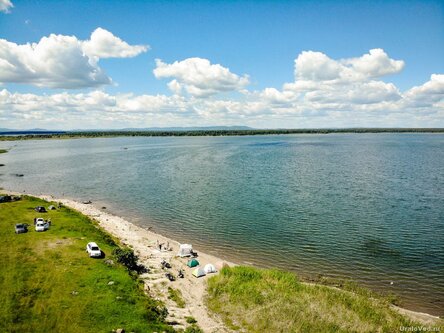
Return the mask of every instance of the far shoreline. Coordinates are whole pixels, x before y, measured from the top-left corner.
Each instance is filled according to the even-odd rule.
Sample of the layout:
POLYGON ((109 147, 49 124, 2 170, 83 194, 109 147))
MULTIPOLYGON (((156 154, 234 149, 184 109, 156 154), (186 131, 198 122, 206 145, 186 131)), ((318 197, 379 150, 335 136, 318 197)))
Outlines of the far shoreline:
MULTIPOLYGON (((98 222, 99 226, 106 232, 118 238, 122 244, 130 247, 137 252, 143 261, 154 255, 148 254, 140 248, 152 247, 155 239, 159 240, 163 243, 168 243, 173 247, 172 256, 177 253, 179 242, 167 236, 135 224, 121 217, 110 212, 105 212, 91 203, 85 204, 75 200, 66 198, 58 198, 51 195, 45 194, 36 195, 31 193, 14 191, 6 189, 1 189, 1 192, 11 195, 23 195, 36 197, 49 202, 61 202, 63 205, 79 212, 98 222), (152 243, 149 246, 147 240, 152 243)), ((426 324, 432 324, 441 318, 438 316, 393 305, 391 306, 402 314, 426 324)), ((220 257, 202 252, 197 248, 194 249, 198 251, 200 261, 207 263, 211 263, 216 264, 219 268, 226 264, 231 267, 241 265, 245 265, 245 263, 230 259, 230 261, 220 257)), ((202 302, 205 295, 205 285, 202 279, 191 280, 186 282, 192 282, 193 288, 199 287, 199 300, 193 299, 190 295, 186 295, 187 289, 191 286, 180 286, 179 290, 183 293, 186 299, 191 302, 195 301, 202 302)), ((212 316, 207 313, 191 313, 196 316, 204 316, 205 328, 224 327, 218 318, 211 318, 212 316)), ((193 304, 192 308, 199 307, 202 305, 193 304)), ((252 264, 246 264, 250 266, 258 267, 252 264)), ((308 280, 304 283, 313 283, 308 280)), ((319 282, 314 282, 315 285, 319 282)), ((296 275, 304 277, 298 274, 296 275)))
POLYGON ((160 129, 109 130, 99 130, 53 131, 47 130, 38 131, 26 130, 6 131, 0 132, 0 141, 44 140, 49 139, 67 139, 90 138, 138 137, 214 137, 237 136, 257 136, 280 135, 295 135, 299 134, 303 135, 352 134, 379 134, 383 133, 404 134, 444 134, 444 128, 318 128, 296 129, 287 129, 283 128, 277 129, 256 129, 252 128, 246 129, 223 129, 213 128, 189 129, 185 128, 181 129, 160 129))

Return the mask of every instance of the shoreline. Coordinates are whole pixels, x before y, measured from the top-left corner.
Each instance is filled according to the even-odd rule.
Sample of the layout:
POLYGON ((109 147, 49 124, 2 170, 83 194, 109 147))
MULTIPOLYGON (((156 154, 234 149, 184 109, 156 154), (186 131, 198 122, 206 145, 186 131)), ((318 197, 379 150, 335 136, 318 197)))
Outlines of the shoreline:
MULTIPOLYGON (((154 298, 164 302, 169 312, 166 322, 178 322, 174 326, 178 328, 185 328, 186 317, 192 317, 196 319, 199 326, 204 332, 231 332, 217 315, 210 314, 205 305, 206 285, 206 279, 212 275, 196 278, 191 274, 194 269, 186 266, 189 257, 180 258, 176 256, 180 243, 170 238, 138 226, 116 215, 103 211, 91 204, 84 204, 74 200, 57 198, 51 195, 36 195, 29 193, 23 193, 2 189, 5 193, 19 196, 26 195, 35 197, 50 202, 60 202, 66 207, 75 210, 97 222, 99 227, 119 240, 122 245, 130 247, 139 258, 139 262, 149 269, 149 272, 139 276, 143 280, 145 292, 154 298), (186 304, 184 308, 179 307, 174 301, 168 298, 168 287, 179 290, 186 304), (171 251, 158 251, 157 242, 170 245, 171 251), (163 259, 171 263, 172 269, 168 270, 161 269, 160 263, 163 259), (164 276, 167 271, 172 272, 177 281, 171 282, 164 276), (184 279, 177 278, 177 272, 181 268, 184 272, 184 279)), ((232 266, 236 264, 202 252, 198 251, 199 267, 203 267, 210 262, 219 270, 225 265, 232 266)))
MULTIPOLYGON (((72 199, 58 198, 51 195, 36 195, 29 193, 23 193, 3 189, 3 191, 11 195, 28 195, 52 202, 60 202, 65 206, 81 213, 97 222, 99 226, 106 232, 117 238, 121 244, 132 248, 139 257, 139 262, 150 269, 150 273, 141 275, 145 285, 145 291, 152 297, 164 301, 169 311, 167 321, 178 321, 177 328, 184 328, 178 319, 185 319, 188 315, 196 318, 200 327, 206 332, 231 332, 217 315, 209 313, 205 305, 206 283, 207 276, 196 278, 191 275, 192 269, 186 266, 188 258, 176 257, 180 243, 173 239, 145 228, 138 226, 119 216, 104 211, 92 204, 85 204, 72 199), (160 262, 163 258, 172 264, 171 272, 176 275, 179 268, 185 272, 185 278, 170 282, 164 275, 165 271, 160 268, 160 262), (185 308, 180 308, 172 300, 168 299, 168 286, 180 291, 186 303, 185 308), (156 248, 157 241, 164 244, 169 244, 171 251, 160 251, 156 248)), ((393 309, 413 320, 419 321, 426 325, 431 325, 437 322, 441 317, 426 313, 411 310, 392 305, 393 309)), ((216 256, 198 251, 199 268, 208 263, 214 264, 219 271, 224 265, 235 266, 239 264, 232 261, 228 261, 216 256)))

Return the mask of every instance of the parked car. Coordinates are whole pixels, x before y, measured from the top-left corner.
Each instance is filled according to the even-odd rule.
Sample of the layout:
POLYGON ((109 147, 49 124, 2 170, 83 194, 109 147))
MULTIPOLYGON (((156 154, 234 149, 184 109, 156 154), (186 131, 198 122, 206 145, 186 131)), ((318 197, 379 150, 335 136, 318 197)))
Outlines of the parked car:
POLYGON ((41 232, 45 231, 49 229, 49 223, 48 223, 43 220, 44 221, 37 221, 35 225, 35 231, 40 232, 41 232))
POLYGON ((35 211, 41 213, 45 213, 47 212, 45 208, 46 207, 38 206, 36 208, 35 206, 35 211))
POLYGON ((28 225, 26 224, 16 224, 15 227, 15 233, 17 234, 22 233, 26 233, 28 230, 28 225))
POLYGON ((89 242, 86 247, 86 251, 87 251, 90 257, 100 257, 102 256, 102 252, 101 250, 95 242, 89 242))
POLYGON ((13 201, 11 199, 11 196, 7 195, 5 196, 0 196, 0 203, 7 202, 13 201))
POLYGON ((37 223, 37 222, 41 222, 45 223, 45 220, 42 218, 34 218, 34 225, 38 224, 37 223))

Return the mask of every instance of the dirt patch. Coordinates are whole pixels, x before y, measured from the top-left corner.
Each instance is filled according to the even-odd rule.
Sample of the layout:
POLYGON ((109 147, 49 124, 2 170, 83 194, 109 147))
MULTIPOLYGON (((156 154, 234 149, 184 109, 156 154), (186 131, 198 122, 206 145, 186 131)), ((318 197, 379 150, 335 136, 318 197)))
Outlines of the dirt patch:
POLYGON ((40 242, 36 248, 34 249, 36 253, 42 253, 48 250, 52 250, 64 247, 69 245, 73 243, 74 242, 70 239, 59 239, 51 241, 40 242))
POLYGON ((51 249, 59 247, 66 246, 72 244, 72 240, 70 239, 57 239, 57 240, 50 242, 46 242, 46 248, 51 249))

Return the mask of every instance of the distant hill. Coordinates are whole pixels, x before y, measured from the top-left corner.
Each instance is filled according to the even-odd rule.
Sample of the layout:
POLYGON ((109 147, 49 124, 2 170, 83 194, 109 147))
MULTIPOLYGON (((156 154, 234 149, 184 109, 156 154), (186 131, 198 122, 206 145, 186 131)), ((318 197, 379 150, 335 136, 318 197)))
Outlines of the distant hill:
POLYGON ((51 130, 38 128, 26 129, 20 129, 0 128, 0 134, 13 133, 19 134, 52 133, 58 133, 81 132, 130 132, 137 131, 137 132, 148 131, 210 131, 245 130, 250 130, 255 129, 247 126, 246 126, 208 126, 204 127, 159 127, 137 128, 108 129, 85 129, 63 130, 51 130))
POLYGON ((168 132, 175 131, 173 132, 180 131, 217 131, 240 130, 253 130, 253 128, 246 126, 208 126, 204 127, 159 127, 137 128, 133 128, 111 129, 94 129, 86 130, 80 129, 68 131, 66 132, 137 132, 150 131, 148 132, 157 131, 163 131, 168 132))
POLYGON ((22 132, 26 131, 37 132, 46 132, 50 130, 48 130, 39 128, 25 129, 14 129, 4 128, 0 128, 0 132, 22 132))

